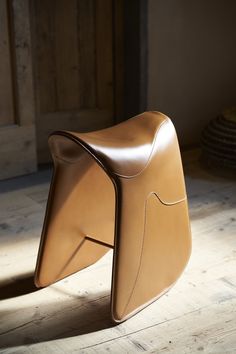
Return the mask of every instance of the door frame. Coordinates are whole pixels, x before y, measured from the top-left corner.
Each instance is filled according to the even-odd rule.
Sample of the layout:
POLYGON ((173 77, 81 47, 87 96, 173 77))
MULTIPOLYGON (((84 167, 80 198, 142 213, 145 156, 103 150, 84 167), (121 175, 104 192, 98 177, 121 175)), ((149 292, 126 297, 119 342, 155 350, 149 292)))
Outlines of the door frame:
POLYGON ((148 66, 148 0, 132 0, 126 1, 124 0, 124 117, 126 119, 147 110, 147 90, 148 84, 147 80, 148 66))

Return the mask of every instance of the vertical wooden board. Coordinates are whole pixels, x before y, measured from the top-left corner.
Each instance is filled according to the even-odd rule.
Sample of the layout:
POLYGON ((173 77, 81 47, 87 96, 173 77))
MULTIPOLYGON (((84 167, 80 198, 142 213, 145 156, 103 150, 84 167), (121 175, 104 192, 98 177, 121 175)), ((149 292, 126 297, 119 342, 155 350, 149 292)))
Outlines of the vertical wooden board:
POLYGON ((113 9, 114 33, 114 47, 113 45, 114 51, 113 56, 114 64, 113 62, 114 68, 114 107, 115 119, 117 123, 124 120, 124 98, 123 100, 124 92, 124 0, 115 0, 113 9))
POLYGON ((34 0, 34 14, 35 29, 34 27, 35 35, 35 43, 34 47, 35 51, 35 64, 36 86, 36 94, 38 110, 38 113, 46 113, 55 111, 57 107, 56 96, 56 74, 55 70, 54 45, 54 9, 56 5, 55 1, 39 0, 34 0))
POLYGON ((7 4, 7 0, 1 0, 0 3, 0 126, 14 124, 14 105, 13 94, 12 71, 11 63, 10 42, 10 37, 9 14, 9 10, 7 4))
POLYGON ((36 159, 34 127, 33 125, 25 127, 20 127, 16 125, 14 126, 8 126, 0 128, 0 180, 8 178, 26 174, 34 172, 36 169, 36 159))
POLYGON ((113 110, 113 31, 112 4, 112 0, 98 0, 95 2, 96 6, 95 14, 96 32, 96 63, 97 95, 97 107, 100 109, 104 109, 113 110))
MULTIPOLYGON (((9 20, 11 31, 11 44, 12 68, 11 72, 14 80, 14 93, 11 92, 12 99, 16 104, 16 113, 15 120, 6 126, 0 127, 0 179, 12 177, 22 174, 30 173, 36 170, 36 166, 35 129, 34 121, 35 115, 34 95, 33 84, 32 66, 31 43, 30 12, 29 14, 29 0, 12 0, 8 2, 9 10, 9 20)), ((1 0, 1 5, 4 3, 1 0)))
POLYGON ((96 79, 95 64, 96 66, 95 57, 95 25, 94 21, 95 11, 95 6, 94 0, 78 0, 78 27, 79 55, 79 78, 80 88, 79 92, 80 100, 80 105, 82 109, 89 108, 95 108, 96 100, 96 79))
POLYGON ((33 87, 32 57, 31 44, 31 36, 30 19, 29 4, 29 0, 12 0, 12 7, 14 26, 14 36, 15 64, 16 85, 17 115, 17 123, 21 126, 30 126, 34 125, 35 111, 35 101, 33 87))
POLYGON ((57 101, 57 106, 58 110, 73 110, 79 108, 79 98, 78 65, 79 65, 78 58, 78 41, 77 18, 77 0, 72 0, 68 1, 64 0, 59 0, 54 3, 55 38, 55 51, 56 79, 57 101))

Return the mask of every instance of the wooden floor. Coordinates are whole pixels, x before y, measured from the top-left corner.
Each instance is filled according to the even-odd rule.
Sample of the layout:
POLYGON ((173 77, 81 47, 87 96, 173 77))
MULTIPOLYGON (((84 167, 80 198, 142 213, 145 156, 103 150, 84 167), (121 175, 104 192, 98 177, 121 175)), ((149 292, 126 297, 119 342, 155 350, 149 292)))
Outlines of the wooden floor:
POLYGON ((109 300, 112 252, 108 254, 96 264, 50 287, 37 291, 33 285, 33 274, 50 179, 50 170, 45 170, 33 175, 6 181, 0 183, 0 330, 0 353, 124 353, 172 353, 176 354, 193 353, 216 353, 221 354, 236 353, 236 180, 217 177, 202 169, 199 164, 186 158, 185 169, 193 238, 193 250, 191 259, 185 272, 173 288, 163 297, 123 324, 112 326, 109 317, 109 300))

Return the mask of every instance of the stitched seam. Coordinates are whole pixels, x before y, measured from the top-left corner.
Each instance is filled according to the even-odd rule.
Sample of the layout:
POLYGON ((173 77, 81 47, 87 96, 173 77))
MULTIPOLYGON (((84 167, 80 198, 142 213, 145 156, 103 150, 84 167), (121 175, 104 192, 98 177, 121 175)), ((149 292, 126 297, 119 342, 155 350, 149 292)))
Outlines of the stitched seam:
POLYGON ((69 161, 65 159, 64 159, 61 157, 57 155, 53 154, 53 155, 56 159, 68 164, 74 164, 78 161, 71 162, 73 161, 69 161))
MULTIPOLYGON (((132 297, 138 280, 140 273, 143 257, 143 252, 145 240, 146 233, 147 217, 147 202, 151 195, 155 195, 156 198, 161 201, 155 192, 150 192, 147 197, 145 202, 145 206, 144 210, 145 216, 144 224, 142 236, 142 244, 140 257, 139 262, 139 264, 133 287, 132 288, 130 295, 128 298, 126 305, 123 311, 122 316, 123 317, 125 312, 126 312, 128 306, 132 297)), ((182 200, 176 203, 179 203, 185 200, 186 200, 186 198, 182 200)))
POLYGON ((141 252, 139 260, 139 264, 137 272, 135 279, 134 284, 132 288, 131 292, 128 298, 127 302, 123 311, 122 316, 123 317, 125 312, 126 312, 128 306, 133 295, 139 275, 142 262, 142 257, 144 245, 145 234, 146 226, 146 217, 147 201, 150 195, 150 193, 147 198, 146 198, 144 210, 145 217, 143 230, 142 235, 142 243, 141 252))
POLYGON ((148 197, 152 194, 154 194, 161 203, 166 206, 171 206, 182 202, 186 200, 187 200, 187 196, 184 197, 176 201, 172 202, 166 202, 161 199, 156 192, 151 192, 148 197))

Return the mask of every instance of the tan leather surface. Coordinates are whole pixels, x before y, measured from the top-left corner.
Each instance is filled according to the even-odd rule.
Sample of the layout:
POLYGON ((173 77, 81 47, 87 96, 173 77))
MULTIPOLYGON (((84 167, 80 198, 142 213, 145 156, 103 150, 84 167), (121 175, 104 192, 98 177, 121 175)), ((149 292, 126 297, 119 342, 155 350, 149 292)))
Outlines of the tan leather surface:
POLYGON ((51 149, 57 153, 59 148, 76 150, 76 164, 60 151, 60 159, 54 155, 54 175, 51 186, 41 243, 35 279, 38 286, 46 286, 93 263, 107 252, 109 248, 94 243, 87 240, 83 242, 85 235, 90 236, 113 246, 114 240, 114 229, 115 197, 113 184, 105 173, 88 153, 78 145, 64 137, 58 136, 54 136, 50 143, 51 149))
POLYGON ((102 242, 114 248, 111 309, 111 316, 115 322, 120 322, 136 312, 162 294, 177 280, 188 260, 191 248, 191 242, 187 203, 182 166, 176 134, 171 120, 159 112, 146 112, 116 126, 96 132, 81 134, 74 132, 55 132, 49 140, 55 166, 55 171, 50 192, 36 271, 36 282, 38 286, 45 286, 93 263, 107 251, 108 247, 94 242, 102 242))
POLYGON ((73 135, 85 142, 93 149, 95 153, 104 163, 109 169, 117 175, 132 176, 142 171, 148 162, 154 146, 157 132, 165 121, 166 117, 161 114, 156 115, 155 120, 151 119, 154 113, 150 112, 146 112, 145 115, 141 114, 117 125, 97 132, 87 133, 73 133, 73 135), (136 129, 131 129, 133 125, 136 129))

